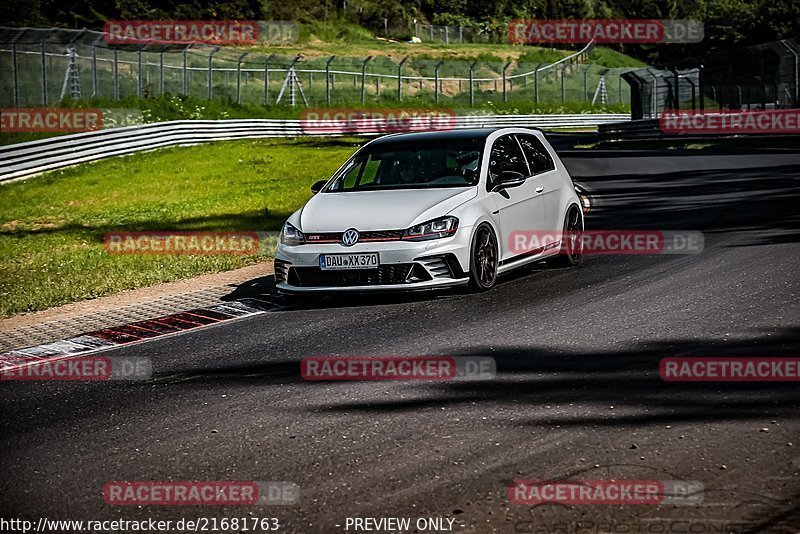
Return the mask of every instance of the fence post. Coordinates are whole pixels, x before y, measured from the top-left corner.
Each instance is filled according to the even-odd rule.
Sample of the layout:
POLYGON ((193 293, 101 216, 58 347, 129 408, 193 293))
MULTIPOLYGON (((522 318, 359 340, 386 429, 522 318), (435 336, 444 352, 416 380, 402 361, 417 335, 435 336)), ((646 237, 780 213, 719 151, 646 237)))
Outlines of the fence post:
POLYGON ((565 103, 565 84, 566 68, 566 64, 562 66, 561 77, 561 103, 565 103))
POLYGON ((12 69, 13 91, 14 106, 19 108, 19 98, 18 75, 17 52, 16 43, 11 43, 12 61, 12 69))
POLYGON ((784 40, 780 41, 789 51, 793 56, 794 60, 793 79, 794 92, 793 97, 793 105, 796 107, 800 106, 800 88, 798 87, 800 80, 800 67, 799 63, 798 52, 784 40))
POLYGON ((469 70, 469 89, 470 107, 474 107, 474 91, 473 84, 474 72, 474 68, 478 61, 471 63, 469 70))
POLYGON ((369 56, 362 62, 361 77, 361 103, 364 104, 365 102, 366 91, 365 88, 365 80, 367 63, 374 57, 369 56))
POLYGON ((502 85, 503 101, 507 103, 506 78, 506 73, 508 68, 509 68, 512 63, 508 62, 504 67, 502 73, 502 85))
POLYGON ((539 103, 539 71, 542 63, 538 63, 534 71, 534 103, 537 104, 539 103))
POLYGON ((182 53, 182 72, 183 94, 184 96, 188 96, 188 90, 187 67, 187 57, 188 45, 183 48, 182 53))
POLYGON ((434 33, 433 26, 434 25, 429 25, 429 27, 430 41, 432 42, 434 38, 433 31, 434 33))
POLYGON ((402 101, 402 68, 404 64, 408 59, 408 57, 405 57, 399 62, 398 67, 398 72, 397 76, 398 80, 397 95, 398 101, 402 101))
POLYGON ((207 96, 208 100, 211 100, 213 95, 213 72, 212 67, 213 61, 213 57, 219 49, 218 47, 212 47, 208 57, 208 79, 207 96))
POLYGON ((269 95, 268 91, 269 81, 269 66, 271 61, 274 57, 274 54, 270 54, 265 60, 265 70, 264 93, 264 106, 268 105, 269 101, 269 95))
POLYGON ((114 97, 117 102, 119 99, 119 67, 118 52, 118 48, 115 47, 113 51, 113 57, 114 55, 113 64, 114 88, 114 97))
POLYGON ((46 50, 45 41, 40 42, 41 60, 41 76, 42 102, 45 107, 48 103, 47 90, 47 81, 46 58, 46 50))
POLYGON ((449 44, 449 26, 445 25, 445 44, 449 44))
POLYGON ((142 49, 144 44, 137 49, 137 97, 142 98, 142 49))
POLYGON ((695 101, 696 97, 696 91, 695 84, 691 79, 691 74, 686 77, 687 82, 690 84, 691 92, 691 102, 692 109, 693 113, 696 109, 696 105, 695 101))
POLYGON ((588 68, 584 68, 583 84, 584 94, 584 100, 588 102, 588 87, 587 80, 588 72, 588 68))
POLYGON ((439 61, 435 66, 434 72, 435 76, 435 85, 434 89, 435 93, 435 103, 438 104, 439 102, 439 71, 440 67, 443 63, 443 61, 439 61))
POLYGON ((97 82, 97 40, 91 45, 92 47, 92 96, 93 98, 97 96, 98 83, 97 82))
POLYGON ((325 68, 326 70, 326 105, 330 106, 331 100, 331 96, 330 73, 330 66, 331 62, 335 59, 336 55, 332 55, 326 62, 325 68))
POLYGON ((250 53, 246 52, 240 55, 237 60, 237 83, 236 100, 237 104, 241 104, 241 63, 244 58, 250 53))
POLYGON ((618 103, 622 105, 622 79, 621 75, 618 75, 618 103))
POLYGON ((462 45, 463 43, 463 26, 459 25, 459 41, 462 45))
POLYGON ((162 97, 164 93, 164 52, 163 47, 159 54, 159 93, 162 97))

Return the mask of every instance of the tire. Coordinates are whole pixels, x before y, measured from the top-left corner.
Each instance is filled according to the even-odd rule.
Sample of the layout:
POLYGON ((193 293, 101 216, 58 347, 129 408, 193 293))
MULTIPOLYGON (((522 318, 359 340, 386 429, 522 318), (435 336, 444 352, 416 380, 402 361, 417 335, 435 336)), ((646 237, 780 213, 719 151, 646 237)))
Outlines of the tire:
POLYGON ((490 289, 495 283, 497 276, 497 270, 499 263, 499 255, 496 235, 489 224, 483 222, 476 230, 472 242, 470 252, 470 257, 469 286, 474 291, 485 291, 490 289))
POLYGON ((564 220, 562 245, 557 256, 553 257, 553 264, 562 267, 573 267, 583 264, 583 242, 581 238, 584 229, 582 213, 579 208, 573 205, 568 210, 564 220))

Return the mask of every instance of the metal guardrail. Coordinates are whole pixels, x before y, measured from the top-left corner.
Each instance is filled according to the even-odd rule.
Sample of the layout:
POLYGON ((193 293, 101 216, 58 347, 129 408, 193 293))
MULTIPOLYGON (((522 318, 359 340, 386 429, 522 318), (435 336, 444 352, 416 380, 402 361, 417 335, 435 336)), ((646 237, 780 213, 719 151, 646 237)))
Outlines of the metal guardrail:
MULTIPOLYGON (((105 158, 178 145, 194 144, 211 141, 247 138, 280 137, 296 137, 312 135, 340 136, 342 133, 310 134, 304 131, 301 120, 248 119, 244 120, 183 120, 124 127, 66 135, 12 145, 0 146, 0 183, 21 180, 44 172, 105 158)), ((455 117, 454 129, 510 126, 543 128, 566 127, 596 127, 603 124, 629 120, 629 114, 581 114, 577 115, 476 115, 455 117)), ((358 135, 372 136, 388 133, 377 128, 373 130, 359 130, 358 135)))

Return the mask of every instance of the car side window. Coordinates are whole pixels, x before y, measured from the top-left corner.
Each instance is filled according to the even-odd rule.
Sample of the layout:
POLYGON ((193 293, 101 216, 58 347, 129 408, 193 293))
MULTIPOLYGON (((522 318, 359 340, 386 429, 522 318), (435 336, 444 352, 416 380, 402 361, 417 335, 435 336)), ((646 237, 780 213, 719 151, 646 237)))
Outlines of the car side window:
POLYGON ((532 174, 537 174, 549 171, 555 169, 555 165, 553 160, 539 139, 531 135, 518 135, 517 137, 525 155, 531 168, 532 174))
POLYGON ((497 182, 502 172, 507 171, 514 171, 526 176, 530 174, 523 154, 515 138, 510 134, 499 137, 494 143, 491 151, 487 179, 487 190, 491 190, 497 182))

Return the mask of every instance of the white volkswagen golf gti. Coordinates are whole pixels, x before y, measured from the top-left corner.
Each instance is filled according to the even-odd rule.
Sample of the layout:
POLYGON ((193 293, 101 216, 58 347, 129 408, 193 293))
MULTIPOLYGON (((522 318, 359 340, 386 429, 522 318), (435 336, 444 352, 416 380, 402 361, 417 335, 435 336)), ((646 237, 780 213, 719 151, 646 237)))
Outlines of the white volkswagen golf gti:
POLYGON ((276 287, 281 292, 318 292, 426 289, 468 284, 477 291, 491 288, 499 274, 554 255, 561 264, 576 265, 581 261, 580 239, 561 238, 583 231, 583 213, 572 180, 560 159, 540 131, 520 128, 490 128, 387 135, 365 144, 329 179, 312 185, 313 197, 287 220, 280 234, 275 263, 276 287), (549 233, 552 241, 521 251, 512 242, 513 236, 549 233))

